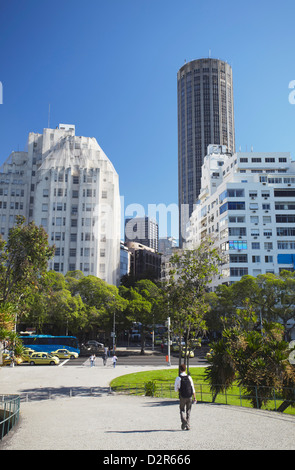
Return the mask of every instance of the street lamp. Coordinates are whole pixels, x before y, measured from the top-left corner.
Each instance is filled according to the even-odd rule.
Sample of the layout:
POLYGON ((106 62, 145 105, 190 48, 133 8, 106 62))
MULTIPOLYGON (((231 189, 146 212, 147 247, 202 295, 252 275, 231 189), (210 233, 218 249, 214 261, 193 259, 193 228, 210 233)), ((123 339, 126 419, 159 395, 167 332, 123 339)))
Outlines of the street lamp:
POLYGON ((168 335, 168 364, 166 365, 171 366, 170 355, 170 317, 167 318, 168 335))

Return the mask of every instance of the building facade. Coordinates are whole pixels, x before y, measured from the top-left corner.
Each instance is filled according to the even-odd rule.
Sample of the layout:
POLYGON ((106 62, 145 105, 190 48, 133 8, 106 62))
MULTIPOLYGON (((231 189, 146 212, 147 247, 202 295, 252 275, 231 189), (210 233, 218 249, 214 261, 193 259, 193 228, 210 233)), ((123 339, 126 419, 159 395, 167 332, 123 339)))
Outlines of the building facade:
POLYGON ((229 64, 221 60, 207 58, 191 61, 180 68, 177 75, 178 119, 178 190, 179 212, 179 234, 180 246, 185 235, 185 228, 201 190, 201 169, 208 145, 213 144, 225 145, 232 154, 235 150, 234 115, 232 70, 229 64))
POLYGON ((49 243, 56 246, 54 258, 49 264, 49 268, 64 274, 69 271, 80 270, 86 275, 92 274, 101 278, 110 284, 118 285, 120 270, 120 201, 118 176, 112 164, 94 138, 75 136, 75 126, 61 124, 55 129, 44 129, 43 134, 30 133, 28 140, 28 152, 13 152, 2 166, 0 176, 0 229, 3 237, 7 239, 9 229, 14 225, 16 215, 20 214, 25 216, 27 220, 43 226, 49 237, 49 243))
POLYGON ((147 247, 151 248, 157 252, 159 243, 158 226, 157 221, 149 217, 137 217, 133 218, 127 218, 125 221, 125 242, 133 241, 140 244, 144 245, 147 247))
POLYGON ((130 256, 130 274, 138 279, 148 279, 159 280, 161 277, 161 256, 158 252, 157 254, 154 249, 146 246, 139 243, 129 241, 125 244, 129 250, 130 256))
POLYGON ((295 162, 291 160, 290 154, 281 152, 275 153, 239 153, 233 154, 227 153, 225 147, 210 145, 203 164, 201 192, 196 207, 191 216, 187 246, 191 248, 200 244, 205 237, 210 237, 220 251, 222 258, 222 263, 219 267, 219 273, 214 279, 212 284, 213 288, 221 283, 231 283, 240 280, 242 276, 248 274, 254 276, 266 273, 278 273, 282 270, 294 270, 295 266, 295 162))

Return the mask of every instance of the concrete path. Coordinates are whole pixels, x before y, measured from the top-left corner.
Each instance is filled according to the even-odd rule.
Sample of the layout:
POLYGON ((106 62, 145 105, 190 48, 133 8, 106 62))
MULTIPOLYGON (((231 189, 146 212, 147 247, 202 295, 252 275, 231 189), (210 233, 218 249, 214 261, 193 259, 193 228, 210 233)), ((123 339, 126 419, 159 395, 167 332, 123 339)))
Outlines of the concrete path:
POLYGON ((153 369, 150 367, 118 366, 116 368, 99 366, 92 368, 85 366, 57 367, 44 366, 5 368, 0 368, 0 394, 36 393, 36 400, 21 403, 21 417, 18 425, 3 439, 0 450, 126 450, 179 450, 183 451, 204 449, 208 450, 295 449, 295 418, 291 416, 244 408, 210 404, 198 404, 193 406, 190 431, 181 431, 178 401, 145 397, 132 397, 109 394, 109 383, 115 377, 124 374, 153 369), (81 391, 82 396, 60 397, 56 393, 71 387, 81 391), (83 396, 83 390, 87 387, 99 387, 99 393, 92 397, 83 396), (52 399, 42 399, 42 393, 50 388, 52 392, 52 399))

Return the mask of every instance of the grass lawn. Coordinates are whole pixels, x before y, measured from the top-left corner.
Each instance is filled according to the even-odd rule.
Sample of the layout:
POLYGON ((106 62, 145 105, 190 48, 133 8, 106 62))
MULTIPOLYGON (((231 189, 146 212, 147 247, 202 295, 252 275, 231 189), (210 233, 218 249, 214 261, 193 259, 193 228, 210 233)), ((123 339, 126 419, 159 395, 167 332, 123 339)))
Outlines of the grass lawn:
MULTIPOLYGON (((132 395, 145 395, 148 382, 153 382, 152 391, 153 396, 157 397, 178 399, 178 393, 174 392, 174 382, 178 372, 178 368, 168 369, 148 371, 124 375, 116 378, 110 384, 113 391, 120 393, 124 393, 132 395)), ((190 373, 195 386, 196 396, 198 401, 207 402, 212 402, 212 395, 209 384, 205 380, 205 367, 190 367, 190 373)), ((215 403, 227 404, 237 406, 251 407, 250 401, 244 397, 240 387, 235 385, 222 394, 218 394, 216 398, 215 403)), ((277 399, 275 403, 271 396, 269 401, 264 409, 274 410, 283 402, 277 399)), ((285 413, 295 415, 295 408, 288 407, 285 413)))

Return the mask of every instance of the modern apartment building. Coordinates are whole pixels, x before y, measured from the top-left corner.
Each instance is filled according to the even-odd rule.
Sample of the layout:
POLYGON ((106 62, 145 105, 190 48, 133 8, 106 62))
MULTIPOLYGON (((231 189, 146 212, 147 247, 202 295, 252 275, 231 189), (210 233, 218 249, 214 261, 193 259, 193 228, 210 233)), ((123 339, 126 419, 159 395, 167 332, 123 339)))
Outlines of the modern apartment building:
POLYGON ((49 262, 49 268, 64 274, 73 270, 80 270, 86 275, 92 274, 101 278, 110 284, 118 285, 120 268, 120 203, 118 175, 112 164, 94 138, 75 136, 75 126, 61 124, 55 129, 44 129, 43 134, 29 133, 27 152, 13 152, 2 166, 0 176, 0 229, 3 237, 7 238, 9 229, 13 226, 17 214, 25 215, 26 219, 44 227, 48 234, 50 243, 56 246, 55 257, 49 262))
POLYGON ((232 154, 235 150, 234 111, 233 100, 233 89, 232 70, 230 65, 223 61, 215 59, 208 58, 195 60, 187 63, 180 68, 177 75, 178 119, 178 190, 179 212, 179 234, 180 246, 185 236, 185 228, 200 192, 201 186, 201 169, 208 145, 213 144, 225 145, 232 154))
POLYGON ((149 217, 137 217, 133 218, 127 218, 125 221, 125 242, 133 241, 151 248, 158 252, 159 237, 158 230, 158 225, 157 221, 149 217))
POLYGON ((212 284, 213 288, 220 283, 230 283, 240 280, 242 276, 248 274, 254 276, 266 273, 277 273, 285 269, 294 271, 295 267, 295 162, 291 160, 290 154, 281 152, 273 153, 228 153, 224 146, 209 145, 202 169, 202 184, 197 206, 191 216, 188 241, 189 248, 198 245, 204 237, 210 236, 220 250, 223 260, 219 268, 219 275, 215 277, 212 284))

